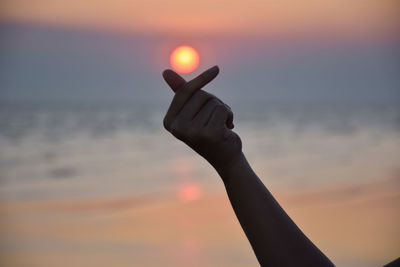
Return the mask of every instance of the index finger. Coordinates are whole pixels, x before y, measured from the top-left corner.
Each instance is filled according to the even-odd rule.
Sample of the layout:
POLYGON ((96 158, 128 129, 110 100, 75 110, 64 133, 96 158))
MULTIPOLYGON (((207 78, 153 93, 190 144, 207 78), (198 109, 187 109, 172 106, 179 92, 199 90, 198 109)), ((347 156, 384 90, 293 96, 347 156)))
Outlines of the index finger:
POLYGON ((205 71, 201 74, 192 80, 188 82, 179 88, 172 88, 173 90, 176 89, 175 95, 171 103, 166 116, 174 116, 178 114, 188 100, 195 92, 199 90, 210 82, 218 75, 219 71, 218 65, 211 68, 205 71))

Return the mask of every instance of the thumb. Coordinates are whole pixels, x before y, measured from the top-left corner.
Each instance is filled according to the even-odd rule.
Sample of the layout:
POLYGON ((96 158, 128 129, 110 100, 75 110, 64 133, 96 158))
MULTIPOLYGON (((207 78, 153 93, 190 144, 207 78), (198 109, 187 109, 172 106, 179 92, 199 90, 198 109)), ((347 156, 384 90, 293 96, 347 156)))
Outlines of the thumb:
POLYGON ((173 71, 169 69, 166 69, 162 74, 163 77, 166 82, 174 92, 175 92, 186 84, 186 82, 180 75, 173 71))

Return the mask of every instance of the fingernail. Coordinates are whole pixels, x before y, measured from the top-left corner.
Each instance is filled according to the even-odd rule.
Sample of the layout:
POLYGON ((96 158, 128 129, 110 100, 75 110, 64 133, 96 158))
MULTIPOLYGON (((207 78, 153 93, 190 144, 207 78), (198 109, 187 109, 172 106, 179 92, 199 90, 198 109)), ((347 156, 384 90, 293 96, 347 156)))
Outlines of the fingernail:
POLYGON ((219 70, 219 69, 218 65, 216 65, 212 67, 208 70, 213 72, 218 70, 219 70))
POLYGON ((214 66, 208 69, 203 72, 206 75, 213 75, 213 76, 218 74, 219 73, 219 69, 217 65, 214 66))

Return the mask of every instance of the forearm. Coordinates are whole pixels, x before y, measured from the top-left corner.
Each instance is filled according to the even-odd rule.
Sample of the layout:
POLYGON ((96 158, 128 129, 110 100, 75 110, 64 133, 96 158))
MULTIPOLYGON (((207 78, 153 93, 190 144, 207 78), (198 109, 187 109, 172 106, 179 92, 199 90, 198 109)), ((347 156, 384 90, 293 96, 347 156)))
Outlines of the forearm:
POLYGON ((254 250, 258 260, 262 266, 331 266, 332 264, 318 248, 306 237, 285 212, 253 171, 242 152, 229 165, 220 167, 214 166, 224 182, 231 204, 242 227, 254 250))

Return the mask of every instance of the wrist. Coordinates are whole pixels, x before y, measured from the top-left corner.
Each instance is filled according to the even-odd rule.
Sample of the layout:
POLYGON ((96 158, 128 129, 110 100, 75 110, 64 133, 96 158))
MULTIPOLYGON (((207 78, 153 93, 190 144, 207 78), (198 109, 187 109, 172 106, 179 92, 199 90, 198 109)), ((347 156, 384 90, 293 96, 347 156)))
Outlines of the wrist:
POLYGON ((236 154, 232 156, 229 160, 220 164, 212 164, 214 168, 218 173, 224 181, 229 177, 244 169, 242 168, 248 165, 246 158, 242 151, 241 151, 236 154))

